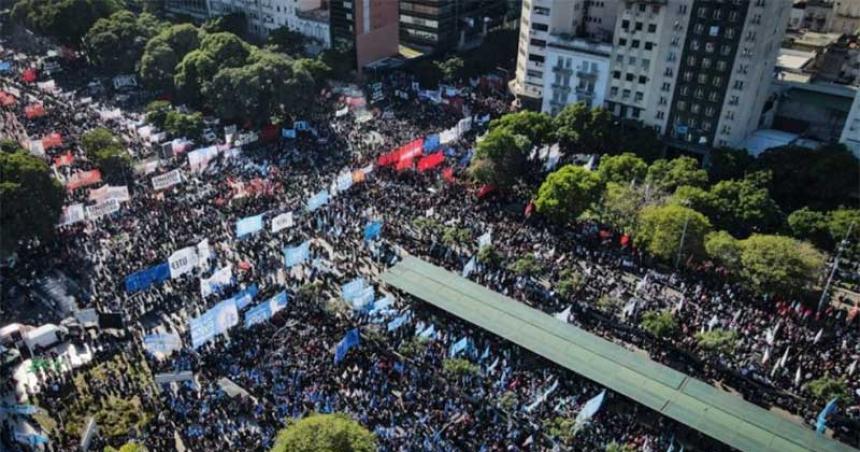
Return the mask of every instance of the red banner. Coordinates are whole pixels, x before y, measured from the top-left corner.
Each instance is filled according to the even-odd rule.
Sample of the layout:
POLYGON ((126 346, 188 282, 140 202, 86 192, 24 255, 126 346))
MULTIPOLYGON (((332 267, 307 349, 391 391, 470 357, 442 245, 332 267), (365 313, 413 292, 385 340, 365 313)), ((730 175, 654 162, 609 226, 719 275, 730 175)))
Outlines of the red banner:
POLYGON ((417 165, 419 172, 423 172, 436 167, 444 162, 444 155, 442 151, 438 151, 424 157, 419 160, 417 165))
POLYGON ((398 169, 400 169, 400 162, 407 159, 411 168, 411 160, 422 155, 423 151, 423 138, 419 138, 401 146, 387 153, 382 155, 378 158, 377 163, 380 166, 397 165, 398 169))
POLYGON ((102 181, 102 176, 100 170, 95 169, 88 171, 79 171, 71 176, 66 184, 66 188, 69 190, 73 190, 98 183, 102 181))
POLYGON ((62 147, 63 142, 60 134, 55 132, 42 138, 42 144, 44 149, 46 150, 57 147, 62 147))
POLYGON ((397 171, 402 171, 413 168, 413 160, 411 159, 402 159, 397 162, 397 163, 396 167, 397 171))
POLYGON ((66 166, 70 166, 74 163, 74 158, 71 152, 67 152, 61 155, 54 158, 54 165, 57 167, 66 166))
POLYGON ((442 171, 442 175, 443 179, 450 183, 452 183, 455 181, 454 172, 453 168, 449 167, 442 171))
POLYGON ((34 103, 25 107, 25 116, 29 119, 37 118, 45 115, 46 113, 43 105, 38 103, 34 103))

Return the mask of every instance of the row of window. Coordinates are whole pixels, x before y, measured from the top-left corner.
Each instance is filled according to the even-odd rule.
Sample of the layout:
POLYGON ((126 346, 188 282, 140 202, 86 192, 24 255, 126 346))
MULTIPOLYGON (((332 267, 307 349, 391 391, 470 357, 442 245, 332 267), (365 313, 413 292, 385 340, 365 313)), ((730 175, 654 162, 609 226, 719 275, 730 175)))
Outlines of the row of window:
MULTIPOLYGON (((630 40, 630 48, 636 49, 641 47, 641 41, 637 39, 630 40)), ((647 41, 644 44, 644 50, 652 50, 655 45, 653 42, 647 41)), ((625 38, 619 38, 618 43, 619 46, 626 46, 629 41, 625 38)))
MULTIPOLYGON (((629 73, 624 74, 624 80, 628 82, 633 82, 635 79, 639 84, 643 84, 647 83, 648 78, 644 75, 639 75, 638 78, 635 74, 629 73)), ((613 79, 620 80, 622 75, 621 71, 615 70, 612 75, 613 79)))
MULTIPOLYGON (((647 72, 650 67, 650 59, 646 58, 637 59, 637 57, 633 56, 627 56, 627 62, 628 66, 632 67, 636 65, 638 60, 642 70, 647 72)), ((617 64, 624 64, 625 55, 617 54, 615 60, 617 64)))
MULTIPOLYGON (((625 19, 621 21, 621 28, 625 31, 629 31, 631 23, 629 20, 625 19)), ((644 27, 644 23, 639 21, 635 21, 633 31, 642 31, 644 27)), ((655 33, 657 29, 657 25, 653 23, 649 23, 647 29, 649 33, 655 33)))

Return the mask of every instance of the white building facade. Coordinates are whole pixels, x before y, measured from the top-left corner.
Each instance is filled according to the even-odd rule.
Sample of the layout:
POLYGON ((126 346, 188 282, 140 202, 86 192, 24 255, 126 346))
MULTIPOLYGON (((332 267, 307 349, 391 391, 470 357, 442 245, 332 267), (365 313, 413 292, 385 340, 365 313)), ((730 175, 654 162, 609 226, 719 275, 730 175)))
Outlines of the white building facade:
POLYGON ((541 111, 554 115, 570 104, 583 102, 592 108, 603 106, 609 79, 611 44, 560 35, 551 35, 546 48, 546 68, 544 72, 542 104, 541 111))

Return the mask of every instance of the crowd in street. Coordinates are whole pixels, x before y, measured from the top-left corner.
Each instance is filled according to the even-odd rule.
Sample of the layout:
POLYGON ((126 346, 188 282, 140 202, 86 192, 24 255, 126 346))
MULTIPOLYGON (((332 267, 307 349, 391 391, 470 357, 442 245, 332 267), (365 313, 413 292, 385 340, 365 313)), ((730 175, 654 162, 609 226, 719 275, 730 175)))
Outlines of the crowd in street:
MULTIPOLYGON (((851 391, 834 433, 844 441, 858 443, 857 432, 838 428, 859 416, 860 384, 855 372, 860 350, 857 310, 828 309, 817 315, 813 308, 775 294, 763 299, 702 270, 662 274, 607 226, 589 222, 565 229, 523 213, 527 199, 479 199, 464 171, 476 139, 486 128, 485 117, 496 118, 508 111, 509 99, 491 87, 466 82, 455 87, 462 105, 419 98, 408 76, 397 72, 382 79, 385 102, 368 121, 359 107, 337 116, 351 95, 331 87, 302 119, 313 131, 236 148, 219 138, 218 155, 203 171, 191 171, 185 153, 165 157, 127 125, 140 122, 140 115, 104 119, 93 104, 47 92, 4 75, 3 81, 21 92, 16 105, 4 107, 3 136, 38 137, 60 132, 64 145, 46 151, 46 162, 71 150, 75 162, 57 169, 59 178, 92 168, 79 149, 80 135, 94 127, 108 127, 122 137, 136 162, 159 157, 155 172, 143 169, 127 182, 131 198, 113 215, 60 227, 58 243, 22 251, 15 272, 21 277, 58 267, 84 287, 79 307, 124 314, 128 338, 83 339, 92 347, 133 356, 143 355, 152 374, 192 371, 195 378, 150 390, 130 381, 103 390, 100 396, 140 397, 145 409, 155 415, 142 431, 128 433, 154 450, 173 450, 178 440, 191 450, 264 450, 287 420, 316 412, 345 412, 376 433, 381 450, 545 450, 564 447, 550 428, 558 418, 573 418, 603 388, 549 362, 417 301, 375 284, 376 276, 409 252, 626 347, 644 349, 655 359, 701 379, 722 381, 759 404, 779 406, 812 422, 822 405, 802 389, 806 382, 825 376, 845 378, 851 391), (193 349, 188 323, 227 297, 254 286, 258 290, 251 305, 286 290, 288 305, 265 322, 246 327, 242 324, 193 349), (444 166, 423 172, 375 166, 378 156, 413 140, 454 127, 466 115, 475 125, 445 147, 444 166), (206 240, 212 252, 195 270, 129 293, 125 277, 165 261, 175 252, 206 240), (340 299, 343 284, 363 277, 390 306, 354 310, 340 299), (655 339, 639 328, 643 312, 667 309, 674 313, 680 327, 673 342, 655 339), (695 333, 719 328, 739 333, 734 353, 710 353, 697 348, 695 333), (157 333, 178 334, 187 346, 162 356, 145 349, 143 338, 157 333), (454 375, 444 370, 443 361, 452 356, 452 346, 465 337, 470 345, 457 355, 473 361, 479 371, 454 375), (233 280, 218 295, 202 296, 200 280, 229 265, 233 280), (310 240, 310 256, 297 266, 285 267, 283 248, 310 240), (561 296, 556 289, 565 269, 574 269, 583 279, 574 295, 561 296), (334 349, 353 327, 361 331, 361 343, 336 363, 334 349), (237 238, 236 221, 262 214, 267 223, 261 231, 237 238), (502 262, 475 262, 479 237, 488 237, 502 262), (541 270, 531 275, 518 274, 507 266, 525 255, 534 256, 541 270), (151 178, 180 168, 183 182, 157 192, 151 178), (274 233, 267 222, 285 212, 294 213, 294 224, 274 233), (457 243, 442 239, 446 228, 467 229, 470 239, 457 243), (323 189, 331 194, 327 204, 308 212, 307 200, 323 189), (46 115, 27 119, 28 96, 43 103, 46 115), (363 171, 346 190, 337 190, 337 175, 363 171), (384 224, 379 237, 366 241, 365 226, 374 220, 384 224), (225 377, 247 392, 229 395, 222 383, 225 377), (442 177, 441 169, 451 167, 453 178, 442 177), (392 320, 406 320, 392 329, 392 320)), ((722 446, 609 391, 603 409, 576 433, 578 450, 599 450, 612 441, 642 450, 668 450, 680 438, 719 450, 722 446)), ((33 394, 70 384, 71 377, 44 373, 42 387, 27 388, 33 394)), ((81 439, 58 431, 51 439, 58 450, 71 450, 81 439)), ((63 417, 63 398, 38 397, 47 412, 63 417)), ((68 193, 67 204, 86 201, 88 188, 68 193)))

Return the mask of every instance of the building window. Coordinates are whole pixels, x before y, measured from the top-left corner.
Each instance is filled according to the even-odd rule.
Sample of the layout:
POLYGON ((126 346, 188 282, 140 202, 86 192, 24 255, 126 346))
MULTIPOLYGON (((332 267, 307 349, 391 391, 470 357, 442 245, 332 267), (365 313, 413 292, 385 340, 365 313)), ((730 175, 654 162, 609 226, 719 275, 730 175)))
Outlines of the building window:
POLYGON ((614 97, 618 95, 618 87, 611 87, 610 90, 610 96, 613 97, 614 97))
POLYGON ((710 106, 705 109, 705 115, 708 117, 713 117, 715 113, 715 108, 710 106))
POLYGON ((690 49, 693 51, 698 51, 700 48, 700 43, 698 40, 694 39, 690 41, 690 49))
POLYGON ((704 97, 704 90, 701 88, 697 88, 695 92, 694 97, 697 99, 703 99, 704 97))
POLYGON ((717 102, 718 98, 718 93, 719 92, 711 90, 713 91, 710 91, 708 96, 708 100, 712 102, 717 102))
POLYGON ((654 45, 654 43, 650 42, 645 42, 644 46, 645 50, 649 50, 649 51, 653 49, 654 45))
POLYGON ((635 25, 635 31, 641 31, 643 28, 643 23, 641 22, 636 22, 635 25))
POLYGON ((697 25, 696 23, 693 29, 693 32, 697 34, 702 34, 704 31, 704 26, 702 23, 698 23, 697 25))
POLYGON ((711 26, 709 29, 709 36, 713 37, 717 37, 719 34, 719 26, 711 26))
POLYGON ((629 57, 628 58, 628 64, 633 65, 635 65, 637 60, 636 57, 631 56, 629 57))
POLYGON ((642 58, 644 59, 641 59, 641 65, 643 69, 643 70, 648 71, 650 67, 650 60, 646 58, 642 58))
POLYGON ((623 20, 621 24, 621 28, 626 31, 629 29, 630 22, 628 21, 630 20, 623 20))
POLYGON ((699 18, 701 19, 705 19, 707 16, 707 12, 708 12, 706 7, 703 6, 699 8, 697 12, 699 18))
POLYGON ((631 48, 639 48, 640 44, 640 41, 638 40, 632 40, 631 44, 631 48))
POLYGON ((634 96, 634 101, 637 102, 642 102, 642 101, 644 98, 644 93, 640 92, 636 92, 634 96))
POLYGON ((616 62, 620 64, 622 64, 624 60, 624 56, 620 54, 619 53, 616 57, 616 62))
POLYGON ((676 104, 676 106, 677 110, 682 111, 686 111, 686 102, 684 101, 678 101, 676 104))
POLYGON ((666 92, 670 91, 671 87, 670 83, 666 82, 664 82, 661 87, 661 91, 666 92))
POLYGON ((729 100, 729 105, 738 105, 739 103, 739 97, 737 96, 731 96, 729 100))
POLYGON ((717 76, 714 76, 713 80, 712 78, 712 85, 715 87, 721 87, 722 83, 722 77, 717 76))
POLYGON ((697 77, 697 82, 700 84, 706 84, 708 80, 708 75, 703 73, 700 73, 697 77))
POLYGON ((548 31, 548 25, 546 24, 539 23, 535 22, 532 26, 532 29, 538 31, 548 31))
POLYGON ((544 56, 534 54, 530 54, 529 57, 530 61, 538 63, 543 64, 545 60, 544 56))
POLYGON ((736 32, 734 28, 730 27, 726 29, 725 33, 725 37, 728 39, 734 39, 735 34, 736 32))
POLYGON ((727 67, 727 64, 725 60, 718 60, 716 66, 717 71, 721 72, 725 72, 727 67))
POLYGON ((634 75, 631 73, 627 73, 625 76, 625 80, 629 82, 632 82, 634 79, 634 75))
POLYGON ((628 41, 624 38, 619 38, 618 45, 621 46, 626 46, 627 42, 628 41))
POLYGON ((546 42, 545 40, 535 39, 534 38, 530 40, 530 45, 541 48, 545 48, 546 46, 546 42))
POLYGON ((654 23, 648 25, 648 32, 651 33, 655 33, 657 29, 657 28, 656 24, 652 24, 654 23))
POLYGON ((626 100, 629 99, 631 92, 629 89, 626 89, 622 91, 622 100, 626 100))
POLYGON ((620 79, 621 72, 619 71, 613 71, 613 78, 616 79, 620 79))
POLYGON ((679 90, 680 95, 685 97, 689 95, 689 86, 685 85, 683 85, 679 90))
POLYGON ((550 16, 550 8, 535 6, 533 12, 537 15, 550 16))
POLYGON ((640 75, 638 78, 638 83, 643 84, 647 83, 647 77, 643 75, 640 75))
POLYGON ((725 135, 729 135, 731 132, 731 127, 728 125, 724 125, 721 130, 721 133, 725 135))
POLYGON ((735 80, 734 84, 733 85, 733 89, 738 90, 742 90, 744 86, 744 82, 740 80, 735 80))
POLYGON ((665 115, 664 111, 657 111, 656 115, 656 119, 660 120, 664 119, 665 115))

